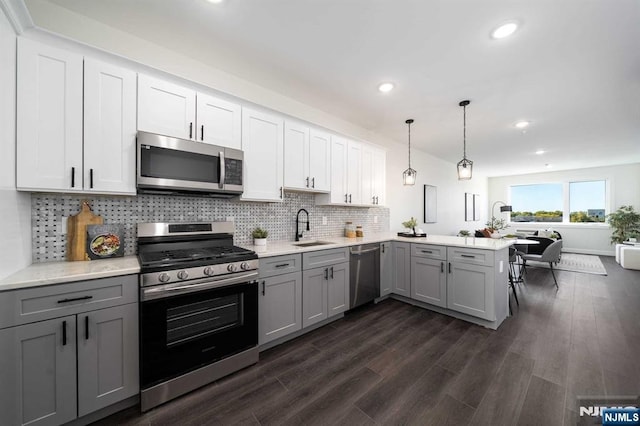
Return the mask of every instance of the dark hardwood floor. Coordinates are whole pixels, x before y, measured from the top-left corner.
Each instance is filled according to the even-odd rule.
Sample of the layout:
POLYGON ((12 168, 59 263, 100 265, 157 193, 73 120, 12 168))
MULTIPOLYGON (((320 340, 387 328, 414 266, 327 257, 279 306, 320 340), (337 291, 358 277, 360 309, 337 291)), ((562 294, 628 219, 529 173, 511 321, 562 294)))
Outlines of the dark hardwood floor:
POLYGON ((517 286, 520 305, 498 330, 494 331, 392 300, 360 309, 329 325, 294 340, 262 353, 258 364, 142 415, 135 409, 126 410, 101 421, 101 425, 213 425, 238 424, 397 425, 575 425, 578 420, 577 395, 593 396, 640 395, 640 271, 623 270, 611 257, 602 257, 609 276, 601 276, 561 271, 557 272, 559 287, 557 292, 548 269, 528 269, 527 284, 517 286))

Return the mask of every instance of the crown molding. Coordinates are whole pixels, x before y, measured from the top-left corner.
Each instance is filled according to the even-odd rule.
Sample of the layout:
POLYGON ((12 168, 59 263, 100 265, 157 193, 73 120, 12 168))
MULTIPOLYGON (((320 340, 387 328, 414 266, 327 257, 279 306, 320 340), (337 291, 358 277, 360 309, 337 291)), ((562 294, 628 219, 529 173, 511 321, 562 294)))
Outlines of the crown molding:
POLYGON ((27 30, 35 27, 25 3, 23 0, 0 0, 0 7, 13 27, 17 35, 21 35, 27 30))

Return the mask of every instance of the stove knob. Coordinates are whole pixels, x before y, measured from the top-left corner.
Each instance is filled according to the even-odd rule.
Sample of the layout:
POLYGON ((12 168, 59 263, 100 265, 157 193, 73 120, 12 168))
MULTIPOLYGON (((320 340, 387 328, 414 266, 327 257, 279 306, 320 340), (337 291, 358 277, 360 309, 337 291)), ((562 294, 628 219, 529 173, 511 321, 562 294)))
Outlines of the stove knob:
POLYGON ((240 266, 241 269, 244 270, 248 270, 249 268, 249 264, 246 262, 242 262, 240 266))
POLYGON ((158 276, 159 281, 165 283, 163 282, 168 282, 170 279, 170 277, 165 271, 158 276))
POLYGON ((231 272, 235 272, 237 270, 237 266, 233 264, 229 264, 227 268, 228 271, 231 272))
POLYGON ((208 267, 205 267, 203 271, 205 275, 210 276, 214 275, 215 273, 213 269, 211 267, 207 266, 208 267))
POLYGON ((182 280, 187 279, 188 277, 188 273, 185 271, 180 271, 177 273, 177 277, 182 280))

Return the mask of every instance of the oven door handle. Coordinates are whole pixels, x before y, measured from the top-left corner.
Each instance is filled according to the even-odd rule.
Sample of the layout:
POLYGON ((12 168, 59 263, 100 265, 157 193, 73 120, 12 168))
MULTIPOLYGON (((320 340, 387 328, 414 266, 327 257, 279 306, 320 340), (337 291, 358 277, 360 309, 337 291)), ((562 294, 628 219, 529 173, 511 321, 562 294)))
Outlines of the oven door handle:
POLYGON ((207 278, 195 281, 189 284, 177 283, 150 287, 141 289, 141 301, 156 299, 173 296, 179 294, 185 294, 236 284, 249 282, 258 277, 258 271, 253 271, 240 275, 236 275, 232 277, 212 278, 207 278))

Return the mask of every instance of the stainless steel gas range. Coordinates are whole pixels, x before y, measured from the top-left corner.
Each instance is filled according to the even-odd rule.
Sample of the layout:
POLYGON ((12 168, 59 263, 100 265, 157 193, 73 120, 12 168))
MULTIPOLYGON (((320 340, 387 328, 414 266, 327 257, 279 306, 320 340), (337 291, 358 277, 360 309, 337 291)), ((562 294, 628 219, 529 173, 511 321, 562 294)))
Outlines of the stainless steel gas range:
POLYGON ((258 361, 258 290, 257 286, 258 260, 254 252, 233 245, 234 222, 211 222, 207 223, 152 223, 138 224, 138 255, 141 266, 140 285, 140 320, 141 410, 145 411, 258 361))

